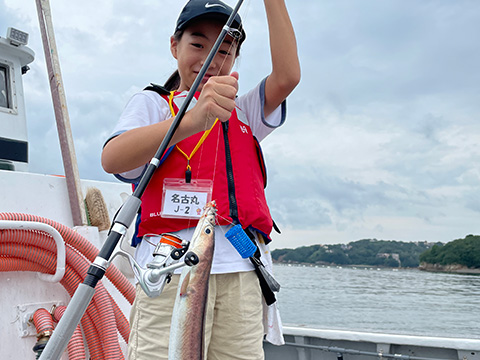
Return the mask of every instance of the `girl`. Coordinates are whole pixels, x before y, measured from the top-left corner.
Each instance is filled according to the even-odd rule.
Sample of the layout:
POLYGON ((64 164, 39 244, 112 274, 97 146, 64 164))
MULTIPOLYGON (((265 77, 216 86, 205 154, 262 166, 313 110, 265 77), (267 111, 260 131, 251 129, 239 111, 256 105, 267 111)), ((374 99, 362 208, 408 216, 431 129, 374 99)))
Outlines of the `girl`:
MULTIPOLYGON (((243 96, 237 97, 239 74, 231 71, 246 35, 239 15, 231 25, 241 34, 240 38, 227 35, 206 73, 190 106, 173 137, 169 155, 154 175, 142 198, 141 220, 138 231, 139 236, 148 236, 148 241, 135 242, 137 260, 143 267, 152 260, 152 252, 159 238, 150 234, 174 233, 184 239, 189 239, 196 224, 195 217, 190 215, 182 203, 187 202, 193 203, 203 196, 215 200, 218 207, 218 225, 215 234, 215 251, 210 280, 205 336, 205 358, 210 359, 263 359, 263 318, 262 295, 258 279, 248 259, 242 259, 224 235, 234 221, 253 234, 258 241, 268 240, 273 224, 264 195, 265 171, 258 143, 285 121, 285 100, 301 79, 294 32, 283 0, 264 0, 268 23, 273 71, 256 87, 243 96), (180 197, 164 195, 173 193, 185 194, 180 197)), ((178 19, 175 31, 170 41, 170 50, 178 64, 178 70, 163 87, 150 88, 133 96, 124 110, 112 136, 107 142, 102 153, 102 165, 106 171, 125 181, 136 182, 155 153, 232 10, 229 6, 218 0, 190 0, 185 6, 178 19)), ((153 299, 146 296, 139 286, 130 319, 129 359, 167 359, 168 335, 178 279, 176 274, 159 297, 153 299)))

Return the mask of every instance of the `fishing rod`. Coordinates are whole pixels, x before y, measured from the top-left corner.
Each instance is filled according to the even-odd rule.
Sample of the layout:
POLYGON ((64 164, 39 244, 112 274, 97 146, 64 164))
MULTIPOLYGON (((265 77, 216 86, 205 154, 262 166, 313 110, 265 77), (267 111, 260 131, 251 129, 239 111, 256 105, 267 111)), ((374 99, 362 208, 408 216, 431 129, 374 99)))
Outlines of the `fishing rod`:
POLYGON ((103 277, 112 259, 112 255, 140 209, 141 198, 155 172, 160 165, 160 161, 183 118, 198 88, 227 34, 237 39, 242 34, 236 29, 230 28, 244 0, 238 1, 213 46, 189 91, 186 98, 154 156, 151 160, 136 189, 121 208, 112 223, 111 229, 105 242, 96 258, 89 268, 84 281, 77 288, 63 316, 39 359, 44 360, 56 360, 60 358, 92 299, 95 293, 95 287, 103 277))

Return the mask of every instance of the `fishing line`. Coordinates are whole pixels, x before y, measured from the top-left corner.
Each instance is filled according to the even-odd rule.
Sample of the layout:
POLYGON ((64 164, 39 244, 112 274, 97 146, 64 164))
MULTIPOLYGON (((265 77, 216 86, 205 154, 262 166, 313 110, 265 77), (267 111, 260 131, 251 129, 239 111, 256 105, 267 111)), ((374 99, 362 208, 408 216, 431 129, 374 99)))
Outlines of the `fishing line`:
MULTIPOLYGON (((212 180, 215 181, 217 161, 218 157, 218 152, 220 140, 220 136, 221 130, 220 132, 220 128, 217 135, 217 141, 215 155, 213 178, 212 180)), ((236 52, 238 52, 238 44, 239 46, 242 39, 229 34, 233 40, 230 44, 228 50, 229 54, 236 43, 237 45, 236 52)), ((241 30, 245 30, 243 29, 243 25, 247 15, 247 11, 245 11, 245 14, 240 17, 240 23, 238 29, 233 31, 239 32, 242 37, 241 30)), ((227 59, 225 56, 221 65, 218 70, 217 75, 219 74, 227 59)), ((235 54, 234 65, 235 67, 237 64, 237 59, 240 54, 235 54)), ((246 8, 248 8, 250 4, 250 0, 247 1, 246 8)), ((224 218, 224 219, 232 224, 234 223, 230 221, 224 218)), ((235 110, 237 109, 236 102, 235 104, 235 110)))
MULTIPOLYGON (((200 149, 199 156, 199 167, 196 172, 196 176, 198 179, 201 164, 203 156, 203 147, 201 146, 206 138, 213 129, 218 121, 217 117, 211 128, 207 131, 207 119, 213 114, 209 112, 206 117, 203 131, 206 132, 189 156, 176 144, 176 148, 187 158, 187 170, 191 171, 190 161, 196 152, 196 151, 200 149)), ((230 43, 227 51, 227 55, 223 57, 223 59, 216 72, 215 76, 219 76, 219 75, 227 60, 231 52, 235 45, 240 43, 241 38, 232 34, 235 31, 240 32, 240 30, 232 29, 232 31, 227 33, 227 35, 231 36, 233 40, 230 43)), ((216 148, 215 155, 214 168, 212 181, 215 182, 215 174, 217 163, 220 133, 218 131, 216 148)), ((173 97, 173 91, 170 96, 170 109, 173 115, 175 115, 173 109, 171 102, 173 97)), ((241 20, 239 25, 239 29, 243 29, 243 21, 241 17, 241 20)), ((207 61, 208 56, 202 61, 202 65, 207 61)), ((234 63, 235 65, 237 57, 237 54, 235 54, 234 63)), ((214 58, 219 55, 217 53, 214 58)))
MULTIPOLYGON (((192 168, 190 163, 192 158, 198 152, 199 159, 198 163, 198 167, 195 172, 195 179, 198 179, 200 175, 200 169, 203 157, 203 144, 219 121, 217 117, 214 123, 208 130, 208 120, 213 114, 210 109, 205 119, 203 130, 204 133, 193 149, 189 152, 189 154, 180 148, 178 144, 175 144, 175 148, 187 159, 186 174, 186 182, 190 182, 192 175, 192 168)), ((231 51, 235 48, 235 51, 232 68, 235 63, 237 58, 238 44, 240 43, 241 39, 230 32, 227 35, 232 37, 232 41, 229 44, 226 54, 222 59, 214 76, 219 76, 229 57, 232 56, 231 51)), ((215 182, 220 136, 220 130, 218 130, 216 140, 214 165, 213 169, 212 180, 213 184, 215 182)), ((171 91, 169 97, 169 105, 170 111, 173 117, 176 116, 175 111, 173 106, 173 102, 175 91, 171 91)), ((188 228, 191 224, 193 219, 188 219, 188 228)), ((243 20, 240 21, 239 28, 241 30, 243 20)), ((206 62, 207 58, 202 61, 202 65, 206 62)), ((240 30, 233 29, 232 31, 240 32, 240 30)), ((214 61, 218 53, 213 59, 214 61)))
MULTIPOLYGON (((237 59, 239 55, 237 55, 238 47, 242 39, 234 35, 233 32, 240 32, 241 37, 241 29, 243 29, 244 18, 242 15, 240 18, 241 20, 238 29, 232 29, 232 32, 227 33, 228 36, 232 37, 233 40, 230 43, 226 54, 231 54, 232 49, 237 45, 234 56, 234 64, 231 68, 237 64, 237 59)), ((218 161, 219 146, 220 142, 221 134, 221 128, 217 132, 216 140, 215 155, 213 171, 212 178, 213 183, 215 184, 216 172, 218 161)), ((197 178, 198 178, 203 157, 203 148, 202 146, 199 152, 199 157, 198 168, 196 171, 197 178)), ((223 59, 216 73, 218 77, 222 69, 228 59, 228 55, 222 58, 223 59)), ((217 118, 213 126, 207 131, 211 131, 219 121, 217 118)), ((205 121, 204 132, 207 128, 207 121, 205 121)), ((227 219, 222 217, 226 221, 233 225, 233 223, 227 219)), ((210 111, 207 115, 213 115, 210 111)), ((247 7, 250 3, 250 0, 248 0, 247 7)), ((235 105, 235 111, 237 108, 236 103, 235 105)), ((217 214, 217 216, 221 216, 217 214)))
MULTIPOLYGON (((231 224, 232 225, 234 225, 234 222, 229 220, 229 219, 222 216, 218 214, 215 215, 218 217, 219 217, 225 221, 231 224)), ((225 233, 227 232, 223 231, 225 235, 225 233)))
POLYGON ((144 235, 143 234, 142 241, 145 240, 146 242, 154 247, 155 247, 159 244, 157 243, 159 242, 155 243, 149 240, 150 236, 151 237, 161 238, 162 237, 158 234, 149 233, 144 235))

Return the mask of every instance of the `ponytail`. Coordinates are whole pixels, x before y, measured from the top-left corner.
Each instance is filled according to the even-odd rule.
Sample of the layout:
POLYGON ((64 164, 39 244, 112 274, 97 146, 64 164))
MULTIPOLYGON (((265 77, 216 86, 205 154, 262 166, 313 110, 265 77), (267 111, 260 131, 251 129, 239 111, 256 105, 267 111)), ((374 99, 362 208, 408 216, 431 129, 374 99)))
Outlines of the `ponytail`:
POLYGON ((167 80, 164 85, 164 88, 169 91, 173 91, 178 89, 180 85, 180 81, 181 79, 178 70, 175 70, 175 71, 167 80))

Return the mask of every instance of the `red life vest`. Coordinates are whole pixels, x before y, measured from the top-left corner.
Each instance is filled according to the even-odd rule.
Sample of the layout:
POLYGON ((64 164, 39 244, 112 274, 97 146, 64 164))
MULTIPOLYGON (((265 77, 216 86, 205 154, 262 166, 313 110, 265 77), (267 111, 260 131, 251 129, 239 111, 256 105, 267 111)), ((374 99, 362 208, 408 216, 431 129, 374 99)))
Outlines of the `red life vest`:
MULTIPOLYGON (((264 191, 266 183, 266 172, 260 147, 249 126, 240 121, 235 110, 228 122, 228 140, 231 157, 232 171, 235 188, 235 196, 238 209, 238 220, 244 229, 251 227, 268 236, 272 230, 273 222, 267 204, 264 191)), ((141 216, 138 237, 150 233, 158 234, 177 231, 187 228, 196 226, 196 221, 186 219, 166 218, 161 217, 163 186, 164 178, 184 178, 187 165, 187 158, 175 147, 154 174, 142 197, 141 216)), ((214 180, 212 199, 216 201, 217 207, 217 221, 222 225, 229 225, 233 220, 230 216, 228 180, 226 171, 227 165, 224 136, 221 122, 217 122, 199 149, 190 160, 192 179, 214 180)), ((181 141, 177 145, 185 153, 190 155, 204 133, 203 131, 181 141)), ((179 108, 172 102, 173 108, 176 114, 179 108)), ((161 96, 168 102, 168 96, 161 96)), ((198 99, 199 92, 194 97, 198 99)))

